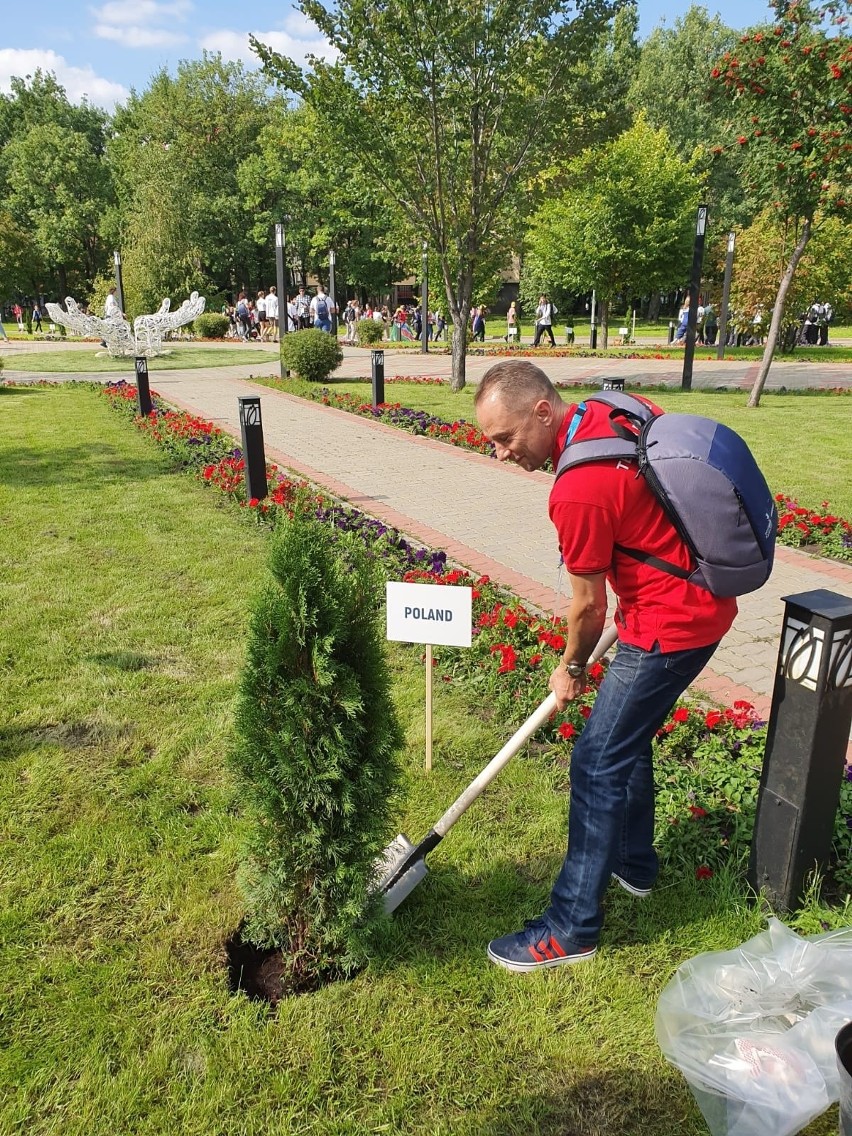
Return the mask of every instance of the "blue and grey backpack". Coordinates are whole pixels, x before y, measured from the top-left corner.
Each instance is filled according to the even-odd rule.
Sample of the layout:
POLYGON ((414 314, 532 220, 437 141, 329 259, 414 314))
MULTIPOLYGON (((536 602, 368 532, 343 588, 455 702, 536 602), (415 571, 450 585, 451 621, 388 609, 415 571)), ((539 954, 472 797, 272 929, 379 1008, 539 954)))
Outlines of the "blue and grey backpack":
POLYGON ((690 414, 663 413, 630 394, 608 391, 590 397, 578 407, 556 470, 556 478, 572 467, 590 462, 616 459, 634 461, 695 560, 695 569, 685 570, 638 549, 616 546, 620 552, 703 588, 720 597, 738 596, 759 589, 771 574, 777 528, 777 511, 774 499, 745 441, 731 429, 710 419, 690 414), (609 405, 611 435, 573 441, 589 401, 609 405))

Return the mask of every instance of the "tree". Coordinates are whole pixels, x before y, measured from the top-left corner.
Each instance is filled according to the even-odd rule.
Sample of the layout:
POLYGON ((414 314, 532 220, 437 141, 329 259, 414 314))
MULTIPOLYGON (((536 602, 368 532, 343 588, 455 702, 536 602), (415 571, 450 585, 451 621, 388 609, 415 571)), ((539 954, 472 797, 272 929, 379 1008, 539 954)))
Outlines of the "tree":
POLYGON ((737 171, 728 159, 710 153, 715 140, 713 119, 716 112, 710 101, 710 71, 723 52, 732 48, 738 38, 736 32, 724 24, 718 15, 710 16, 704 7, 693 5, 669 27, 657 26, 642 46, 640 60, 627 98, 636 113, 644 112, 650 124, 656 128, 665 128, 677 153, 685 160, 696 160, 695 171, 705 179, 704 198, 709 205, 714 228, 727 229, 750 222, 755 210, 742 189, 737 171))
POLYGON ((95 273, 104 265, 105 255, 100 233, 102 217, 111 200, 110 178, 104 162, 108 117, 103 111, 84 102, 74 106, 53 74, 37 70, 31 77, 12 77, 9 94, 0 94, 0 211, 11 219, 0 223, 0 286, 4 291, 37 293, 56 289, 63 299, 71 286, 87 290, 95 273))
POLYGON ((340 534, 331 526, 302 513, 286 523, 282 536, 275 539, 270 556, 273 580, 255 606, 236 716, 237 740, 232 762, 250 825, 241 881, 248 906, 244 938, 262 947, 281 947, 285 983, 291 988, 325 974, 350 972, 362 963, 364 939, 379 906, 371 891, 375 864, 388 838, 389 801, 397 780, 396 754, 402 739, 391 699, 381 619, 384 577, 353 534, 340 534))
POLYGON ((238 166, 256 149, 258 136, 266 120, 269 99, 263 78, 245 71, 241 63, 225 63, 220 56, 205 53, 201 60, 180 62, 176 76, 161 70, 142 94, 132 93, 127 105, 117 112, 108 153, 115 176, 119 206, 118 226, 120 233, 128 307, 135 311, 157 308, 165 295, 179 295, 195 288, 230 290, 259 284, 263 275, 271 272, 274 263, 269 233, 261 243, 252 234, 252 212, 245 202, 237 180, 238 166))
POLYGON ((817 10, 808 0, 777 0, 775 24, 744 33, 736 49, 725 53, 711 72, 720 111, 727 117, 721 121, 716 152, 734 151, 747 191, 763 205, 772 207, 799 236, 779 277, 763 358, 747 405, 758 406, 778 339, 789 288, 811 236, 821 219, 846 213, 852 181, 852 144, 849 140, 852 117, 852 41, 845 30, 850 13, 850 0, 829 0, 817 10))
MULTIPOLYGON (((801 316, 814 301, 829 300, 837 312, 852 307, 852 228, 838 217, 816 218, 813 236, 802 255, 786 298, 782 331, 799 325, 801 316)), ((752 313, 759 309, 769 312, 775 300, 779 280, 799 238, 797 229, 773 209, 768 207, 737 239, 737 257, 731 292, 731 309, 743 313, 752 313)))
POLYGON ((366 177, 404 215, 414 243, 426 239, 443 283, 453 324, 453 388, 464 386, 467 324, 475 278, 504 265, 529 205, 526 181, 547 162, 552 145, 568 147, 572 136, 572 77, 591 51, 617 4, 612 0, 497 0, 488 6, 461 0, 387 0, 379 6, 362 0, 340 0, 328 8, 319 0, 301 0, 299 7, 336 50, 334 63, 312 58, 306 74, 299 65, 251 39, 267 73, 285 89, 301 96, 321 117, 339 154, 362 168, 366 177))
POLYGON ((8 180, 9 187, 8 208, 31 237, 41 259, 56 270, 60 300, 68 294, 70 275, 77 284, 92 280, 105 257, 99 237, 100 219, 111 192, 109 173, 102 158, 94 152, 87 134, 49 122, 17 134, 7 146, 8 180))
POLYGON ((548 199, 533 219, 528 236, 528 253, 525 266, 525 286, 531 293, 549 292, 553 281, 574 292, 597 291, 600 302, 603 347, 607 346, 609 305, 614 298, 671 286, 683 280, 690 259, 693 217, 699 194, 698 182, 689 165, 676 156, 666 131, 652 129, 641 116, 634 126, 603 148, 586 150, 569 166, 569 186, 561 196, 548 199))
POLYGON ((237 181, 253 217, 252 234, 258 242, 268 241, 274 224, 289 216, 285 227, 288 259, 296 257, 303 279, 309 271, 325 281, 330 248, 337 254, 337 278, 373 296, 382 295, 399 276, 405 258, 395 250, 384 249, 382 237, 395 229, 395 216, 387 201, 361 176, 357 165, 340 178, 340 153, 332 144, 321 117, 309 106, 293 108, 272 105, 267 122, 257 138, 257 149, 239 165, 237 181))

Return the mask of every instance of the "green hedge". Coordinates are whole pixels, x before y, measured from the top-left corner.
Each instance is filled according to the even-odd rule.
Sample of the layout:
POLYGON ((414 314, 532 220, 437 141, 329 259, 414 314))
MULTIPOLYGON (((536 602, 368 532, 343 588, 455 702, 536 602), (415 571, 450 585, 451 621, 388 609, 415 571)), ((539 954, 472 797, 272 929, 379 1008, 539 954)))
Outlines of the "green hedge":
POLYGON ((221 339, 225 337, 229 326, 228 316, 214 312, 205 312, 195 318, 193 326, 196 334, 202 338, 209 339, 221 339))
POLYGON ((335 337, 319 329, 307 329, 282 336, 280 346, 281 358, 287 369, 306 381, 317 382, 325 381, 340 364, 343 358, 343 352, 335 337))
POLYGON ((384 331, 384 327, 383 322, 379 322, 371 319, 363 319, 358 321, 356 328, 358 343, 362 345, 371 345, 382 341, 384 331))

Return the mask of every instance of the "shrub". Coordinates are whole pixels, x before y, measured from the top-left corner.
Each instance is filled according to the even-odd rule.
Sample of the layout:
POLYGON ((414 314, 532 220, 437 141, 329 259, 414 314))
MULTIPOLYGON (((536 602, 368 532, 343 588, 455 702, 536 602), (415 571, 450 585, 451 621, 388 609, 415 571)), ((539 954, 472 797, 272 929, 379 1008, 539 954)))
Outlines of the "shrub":
POLYGON ((273 541, 269 564, 274 578, 255 607, 236 717, 237 740, 232 760, 250 819, 246 856, 240 876, 248 911, 241 936, 259 946, 282 948, 284 987, 292 989, 320 976, 354 971, 363 961, 367 934, 380 917, 380 904, 370 891, 374 863, 388 839, 388 801, 397 781, 395 754, 402 739, 391 700, 380 617, 383 580, 378 561, 369 559, 357 537, 339 533, 314 517, 296 516, 273 541))
POLYGON ((383 338, 384 328, 383 323, 370 319, 363 319, 358 321, 356 329, 358 343, 363 346, 370 345, 380 342, 383 338))
POLYGON ((343 353, 335 337, 319 329, 308 329, 282 336, 280 345, 281 359, 287 369, 306 381, 320 382, 326 380, 342 361, 343 353))
POLYGON ((193 324, 195 333, 202 338, 211 339, 221 339, 225 337, 229 324, 228 317, 220 313, 212 312, 204 312, 195 319, 193 324))

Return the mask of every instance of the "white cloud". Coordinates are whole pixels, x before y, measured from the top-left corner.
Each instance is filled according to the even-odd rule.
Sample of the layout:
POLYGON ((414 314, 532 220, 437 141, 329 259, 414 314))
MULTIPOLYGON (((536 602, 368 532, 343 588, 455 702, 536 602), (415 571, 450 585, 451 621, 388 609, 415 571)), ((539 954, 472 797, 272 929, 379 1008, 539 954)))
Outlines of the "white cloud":
POLYGON ((173 30, 175 23, 184 23, 193 9, 192 0, 176 0, 172 3, 162 3, 157 0, 110 0, 100 7, 88 9, 95 22, 93 29, 96 36, 132 49, 142 49, 154 47, 167 47, 186 42, 187 36, 173 30))
POLYGON ((161 3, 156 0, 110 0, 99 8, 90 8, 91 14, 102 23, 113 25, 139 25, 153 23, 168 23, 176 20, 185 21, 193 6, 190 0, 176 0, 172 4, 161 3))
POLYGON ((128 48, 141 48, 173 46, 187 41, 187 36, 158 28, 145 28, 132 25, 126 26, 118 26, 106 24, 96 24, 94 28, 94 34, 100 38, 112 41, 128 48))
MULTIPOLYGON (((317 33, 306 27, 307 35, 292 34, 285 30, 256 31, 252 33, 263 44, 304 66, 308 54, 332 60, 336 55, 336 50, 317 33)), ((257 66, 259 62, 249 43, 248 32, 239 32, 229 29, 220 29, 206 34, 200 41, 199 47, 212 52, 220 52, 225 60, 239 60, 257 66)), ((303 18, 301 27, 305 27, 303 18)))
POLYGON ((89 102, 109 110, 117 103, 125 100, 129 94, 128 89, 119 84, 98 76, 91 67, 78 67, 70 65, 64 57, 51 50, 0 48, 0 91, 8 92, 11 88, 11 77, 23 77, 33 74, 37 69, 53 72, 60 84, 64 87, 71 102, 76 103, 86 97, 89 102))

